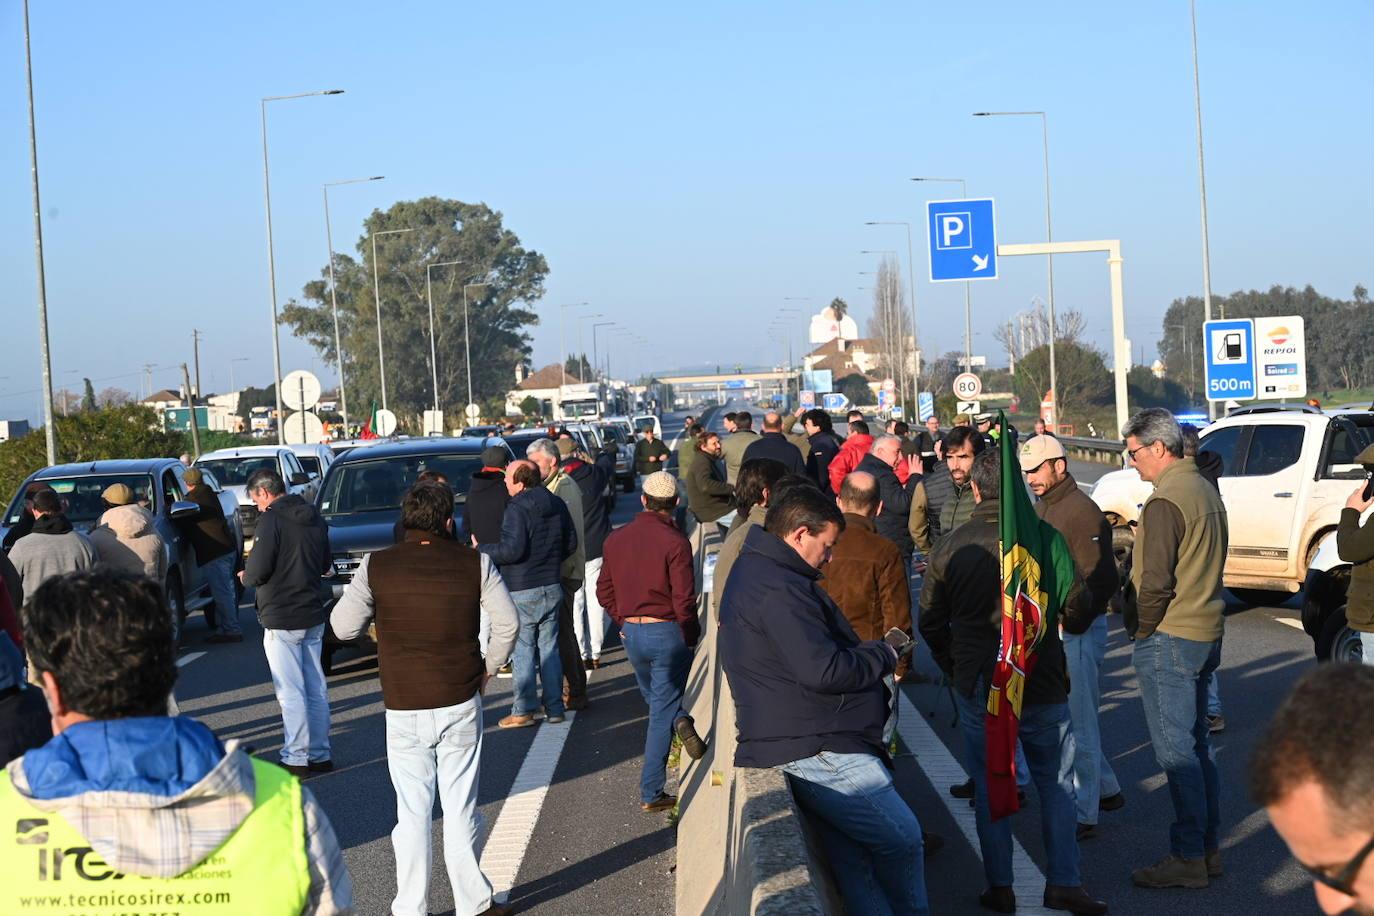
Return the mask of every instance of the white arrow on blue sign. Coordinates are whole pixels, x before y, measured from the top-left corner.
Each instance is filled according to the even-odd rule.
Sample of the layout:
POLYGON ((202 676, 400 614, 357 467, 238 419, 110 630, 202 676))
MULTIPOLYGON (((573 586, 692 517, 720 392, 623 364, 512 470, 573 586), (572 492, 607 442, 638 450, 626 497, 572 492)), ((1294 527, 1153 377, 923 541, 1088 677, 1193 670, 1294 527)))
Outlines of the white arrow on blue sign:
POLYGON ((994 205, 993 198, 927 201, 930 274, 931 282, 997 279, 997 254, 994 205))
POLYGON ((827 393, 823 395, 823 408, 827 411, 836 411, 848 409, 849 404, 849 399, 842 393, 827 393))
POLYGON ((1205 321, 1203 330, 1205 363, 1206 397, 1208 401, 1246 400, 1255 398, 1256 380, 1253 322, 1249 319, 1205 321))

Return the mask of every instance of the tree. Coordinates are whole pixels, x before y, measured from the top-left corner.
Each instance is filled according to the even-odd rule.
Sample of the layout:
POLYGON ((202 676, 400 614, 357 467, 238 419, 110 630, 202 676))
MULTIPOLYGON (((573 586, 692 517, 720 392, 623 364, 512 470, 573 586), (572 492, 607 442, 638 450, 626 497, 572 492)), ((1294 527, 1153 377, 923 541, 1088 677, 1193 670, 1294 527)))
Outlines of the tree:
MULTIPOLYGON (((1038 304, 1035 308, 1020 314, 1017 322, 1004 326, 1000 325, 994 329, 994 337, 1003 347, 1010 357, 1019 363, 1029 352, 1047 344, 1050 339, 1049 316, 1043 304, 1038 304)), ((1057 341, 1075 343, 1081 340, 1087 324, 1081 312, 1073 308, 1056 312, 1054 336, 1057 341)))
POLYGON ((95 411, 97 408, 97 402, 95 393, 92 382, 90 378, 83 378, 84 389, 81 409, 84 411, 95 411))
POLYGON ((574 380, 581 382, 591 380, 589 376, 589 361, 585 352, 580 354, 569 354, 565 363, 565 371, 570 380, 570 384, 574 380))
POLYGON ((264 388, 258 388, 250 386, 245 387, 239 394, 237 416, 245 420, 250 419, 252 407, 271 407, 275 409, 275 383, 264 388))
POLYGON ((860 374, 856 373, 843 377, 835 382, 836 389, 847 397, 851 403, 857 406, 875 404, 875 399, 867 378, 860 374))
POLYGON ((98 405, 102 408, 120 407, 134 402, 135 398, 129 391, 115 387, 108 387, 101 390, 97 396, 98 405))
POLYGON ((843 298, 835 297, 830 302, 829 307, 832 311, 837 322, 842 321, 848 314, 850 309, 848 304, 843 298))
POLYGON ((520 403, 520 409, 523 415, 527 417, 539 416, 541 413, 541 406, 540 401, 531 395, 527 395, 520 403))
MULTIPOLYGON (((519 305, 540 299, 548 269, 542 254, 524 249, 516 235, 503 226, 501 214, 484 205, 429 197, 395 204, 385 211, 376 210, 366 219, 356 247, 358 258, 338 252, 334 265, 349 403, 362 405, 381 400, 371 234, 390 230, 415 229, 376 238, 388 406, 411 427, 418 427, 421 411, 432 403, 429 314, 426 293, 426 266, 454 260, 460 263, 431 270, 440 407, 467 402, 466 344, 470 345, 473 398, 480 403, 509 390, 512 368, 530 354, 529 337, 524 328, 539 322, 537 314, 519 305), (466 286, 469 340, 465 340, 464 295, 466 286)), ((303 301, 291 300, 282 311, 282 322, 313 346, 332 365, 335 360, 334 327, 327 268, 304 288, 303 301)))
MULTIPOLYGON (((1112 402, 1113 382, 1105 363, 1105 353, 1090 345, 1061 340, 1056 344, 1056 372, 1058 388, 1055 392, 1058 422, 1066 422, 1065 418, 1073 416, 1080 422, 1100 408, 1112 402)), ((1015 379, 1015 391, 1026 412, 1038 413, 1038 406, 1049 387, 1048 345, 1043 345, 1026 354, 1018 363, 1015 379)))
POLYGON ((1151 370, 1144 366, 1134 366, 1128 373, 1127 381, 1128 389, 1128 401, 1133 409, 1153 407, 1162 407, 1177 412, 1185 408, 1196 406, 1195 402, 1182 385, 1168 378, 1156 378, 1151 370))
POLYGON ((896 380, 899 392, 907 390, 906 378, 914 356, 912 351, 913 339, 910 316, 905 303, 905 293, 899 265, 895 258, 885 255, 879 265, 873 290, 874 312, 868 323, 867 336, 879 343, 879 366, 884 375, 896 380))

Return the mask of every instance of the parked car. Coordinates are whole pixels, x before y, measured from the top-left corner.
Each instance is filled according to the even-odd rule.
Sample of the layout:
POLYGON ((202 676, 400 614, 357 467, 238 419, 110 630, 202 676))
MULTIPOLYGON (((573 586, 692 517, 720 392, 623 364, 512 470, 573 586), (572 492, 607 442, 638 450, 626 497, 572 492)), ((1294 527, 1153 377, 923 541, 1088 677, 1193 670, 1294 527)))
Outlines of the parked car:
MULTIPOLYGON (((1230 541, 1223 582, 1239 600, 1255 604, 1280 603, 1299 591, 1303 594, 1302 620, 1319 658, 1348 658, 1360 652, 1358 636, 1345 625, 1344 606, 1350 568, 1335 555, 1335 532, 1346 498, 1366 472, 1353 459, 1374 440, 1374 414, 1364 411, 1322 412, 1312 407, 1246 407, 1207 427, 1201 434, 1200 449, 1217 453, 1223 462, 1220 490, 1228 514, 1230 541)), ((1113 525, 1113 542, 1118 551, 1130 550, 1141 507, 1152 488, 1132 468, 1103 475, 1091 494, 1113 525)))
POLYGON ((617 452, 615 464, 616 478, 625 493, 633 493, 636 485, 636 472, 634 462, 634 454, 635 442, 633 430, 627 418, 605 418, 598 426, 605 441, 615 443, 617 452))
POLYGON ((647 425, 653 427, 656 438, 662 439, 662 428, 660 420, 658 416, 651 414, 643 414, 633 416, 633 426, 635 431, 643 430, 647 425))
POLYGON ((304 470, 322 480, 329 467, 337 459, 337 453, 327 444, 294 444, 289 446, 304 470))
MULTIPOLYGON (((23 510, 22 495, 32 481, 46 482, 63 500, 66 516, 77 530, 87 532, 95 526, 105 508, 100 495, 110 486, 122 482, 134 492, 136 501, 153 513, 155 529, 165 542, 167 578, 163 585, 169 606, 175 611, 174 619, 178 634, 186 617, 195 610, 203 610, 209 627, 214 627, 214 601, 207 582, 202 579, 191 542, 179 520, 196 517, 200 507, 184 498, 188 489, 183 477, 185 469, 178 459, 106 460, 46 467, 28 476, 13 497, 0 524, 0 538, 20 521, 23 510)), ((242 545, 243 534, 235 496, 220 484, 213 473, 206 473, 203 482, 218 494, 236 541, 242 545)))
MULTIPOLYGON (((352 450, 332 464, 320 490, 316 504, 328 525, 334 572, 327 579, 334 600, 338 599, 366 555, 395 543, 395 528, 404 494, 424 470, 443 472, 455 494, 455 513, 465 503, 472 475, 482 467, 481 451, 503 441, 496 438, 450 438, 430 437, 413 439, 352 450)), ((342 644, 330 634, 326 638, 323 661, 328 671, 334 651, 342 644)))
POLYGON ((288 492, 313 502, 321 475, 305 471, 291 447, 264 445, 222 449, 205 454, 195 461, 194 466, 210 471, 222 486, 237 498, 237 510, 235 514, 244 533, 244 552, 251 552, 259 512, 247 496, 246 485, 249 478, 259 470, 268 469, 278 471, 286 485, 288 492))

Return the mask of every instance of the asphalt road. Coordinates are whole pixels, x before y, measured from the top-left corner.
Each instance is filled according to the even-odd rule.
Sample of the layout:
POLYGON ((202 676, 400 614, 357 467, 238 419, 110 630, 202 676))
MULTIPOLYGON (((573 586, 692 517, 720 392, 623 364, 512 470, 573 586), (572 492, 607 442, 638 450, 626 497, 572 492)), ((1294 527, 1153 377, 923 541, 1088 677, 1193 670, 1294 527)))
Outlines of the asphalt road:
MULTIPOLYGON (((1245 608, 1230 607, 1220 683, 1228 729, 1214 738, 1222 774, 1225 876, 1204 891, 1142 891, 1130 885, 1129 871, 1166 855, 1171 806, 1148 739, 1127 641, 1114 617, 1103 686, 1102 727, 1105 747, 1127 794, 1126 808, 1102 815, 1098 837, 1081 843, 1083 883, 1119 914, 1215 914, 1221 916, 1316 913, 1308 882, 1245 792, 1245 767, 1260 730, 1298 675, 1314 663, 1309 640, 1298 626, 1294 607, 1245 608)), ((603 654, 603 666, 591 678, 591 708, 572 719, 568 735, 510 895, 523 912, 551 914, 669 914, 674 901, 674 832, 665 816, 640 813, 636 789, 646 715, 623 652, 617 645, 603 654)), ((374 658, 341 656, 330 682, 335 772, 309 780, 343 842, 361 913, 386 913, 395 885, 389 833, 394 823, 394 798, 386 768, 382 708, 374 658)), ((251 609, 244 607, 245 643, 226 646, 202 646, 203 624, 195 617, 188 625, 178 695, 183 711, 207 722, 221 737, 242 740, 273 760, 281 742, 280 720, 251 609)), ((928 860, 926 872, 934 913, 973 913, 983 877, 976 847, 967 843, 950 813, 948 787, 928 780, 916 758, 897 760, 898 787, 927 830, 940 834, 948 845, 928 860)), ((510 680, 496 680, 487 696, 480 803, 488 828, 496 821, 540 728, 502 732, 495 723, 510 707, 510 680)), ((952 726, 951 701, 933 686, 907 685, 903 689, 956 760, 962 757, 962 740, 952 726)), ((1044 866, 1034 793, 1027 808, 1015 817, 1014 833, 1034 861, 1044 866)), ((452 912, 452 899, 442 864, 440 815, 436 807, 432 912, 452 912)), ((617 525, 637 511, 638 498, 621 494, 613 517, 617 525)), ((1075 462, 1075 476, 1089 484, 1109 467, 1075 462)), ((665 439, 671 443, 681 430, 682 413, 664 418, 665 439)), ((933 674, 932 661, 918 649, 917 667, 933 674)))

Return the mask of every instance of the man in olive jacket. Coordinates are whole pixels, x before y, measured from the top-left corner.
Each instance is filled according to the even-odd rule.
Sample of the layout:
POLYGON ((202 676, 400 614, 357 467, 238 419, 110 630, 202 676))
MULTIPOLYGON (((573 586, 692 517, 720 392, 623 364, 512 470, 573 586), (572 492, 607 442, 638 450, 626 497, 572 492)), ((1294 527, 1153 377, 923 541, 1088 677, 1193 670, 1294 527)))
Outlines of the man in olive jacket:
POLYGON ((714 462, 722 455, 720 437, 716 433, 704 430, 698 436, 696 447, 700 453, 691 464, 684 479, 687 488, 689 508, 699 522, 712 522, 721 520, 728 516, 733 518, 734 488, 723 480, 714 462))
POLYGON ((1080 839, 1095 835, 1099 809, 1114 810, 1123 804, 1120 784, 1102 748, 1099 723, 1100 671, 1105 657, 1107 634, 1106 609, 1119 584, 1109 525, 1099 506, 1080 489, 1068 469, 1064 449, 1056 438, 1042 434, 1028 439, 1018 449, 1018 460, 1029 485, 1038 499, 1035 507, 1038 515, 1063 535, 1073 557, 1075 568, 1085 583, 1085 616, 1064 621, 1063 643, 1070 683, 1069 707, 1075 740, 1074 773, 1080 839))
MULTIPOLYGON (((1374 524, 1361 524, 1362 518, 1374 501, 1366 496, 1367 482, 1361 482, 1348 499, 1341 514, 1337 535, 1337 548, 1340 559, 1353 564, 1348 592, 1346 615, 1349 626, 1360 633, 1365 664, 1374 666, 1374 524)), ((1374 446, 1369 446, 1357 456, 1356 462, 1368 467, 1374 466, 1374 446)))

